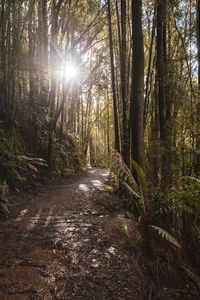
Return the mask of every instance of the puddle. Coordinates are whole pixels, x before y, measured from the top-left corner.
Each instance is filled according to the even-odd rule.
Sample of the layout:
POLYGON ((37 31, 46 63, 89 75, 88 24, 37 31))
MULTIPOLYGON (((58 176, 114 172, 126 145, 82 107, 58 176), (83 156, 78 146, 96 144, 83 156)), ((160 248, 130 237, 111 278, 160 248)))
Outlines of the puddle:
POLYGON ((98 251, 97 249, 93 249, 91 253, 95 254, 99 252, 98 251))
POLYGON ((114 255, 116 254, 116 249, 114 247, 110 247, 108 250, 108 252, 114 255))
POLYGON ((73 248, 76 248, 82 245, 81 242, 72 242, 73 248))
POLYGON ((127 218, 126 217, 126 212, 125 211, 121 211, 117 213, 117 217, 121 219, 127 218))
POLYGON ((109 253, 105 253, 105 257, 108 259, 110 259, 110 254, 109 253))
POLYGON ((85 184, 79 184, 79 190, 86 192, 90 191, 89 190, 88 186, 85 184))
POLYGON ((94 187, 102 189, 103 183, 99 180, 91 180, 91 181, 94 186, 94 187))
POLYGON ((73 251, 70 251, 69 254, 70 260, 71 258, 71 263, 75 265, 78 265, 79 261, 78 256, 78 254, 73 251))
POLYGON ((96 259, 92 259, 92 265, 91 266, 95 268, 98 268, 100 264, 98 263, 96 259))

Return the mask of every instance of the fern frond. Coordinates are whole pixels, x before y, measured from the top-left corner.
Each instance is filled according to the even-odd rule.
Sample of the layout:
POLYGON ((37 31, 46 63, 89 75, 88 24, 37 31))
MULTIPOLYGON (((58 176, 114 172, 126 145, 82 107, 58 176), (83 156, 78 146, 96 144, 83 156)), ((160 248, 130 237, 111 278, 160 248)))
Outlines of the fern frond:
POLYGON ((17 157, 16 155, 16 159, 21 162, 29 162, 33 164, 43 166, 47 166, 46 161, 44 159, 40 158, 34 158, 22 155, 18 155, 17 157))
POLYGON ((192 182, 196 182, 196 183, 200 184, 200 179, 193 176, 182 176, 182 180, 187 180, 192 182))
POLYGON ((154 230, 158 232, 159 235, 161 235, 161 237, 165 239, 169 242, 175 246, 179 248, 181 248, 181 247, 176 239, 169 233, 162 228, 157 226, 151 225, 148 226, 150 227, 154 230))
POLYGON ((7 197, 1 194, 0 197, 0 212, 1 210, 4 211, 8 213, 9 212, 8 207, 8 201, 7 197))
POLYGON ((129 185, 124 181, 122 181, 123 186, 125 187, 129 194, 129 195, 138 199, 140 199, 140 195, 132 189, 130 185, 129 185))
POLYGON ((144 187, 142 188, 145 189, 146 187, 146 176, 143 170, 137 162, 132 159, 131 160, 131 164, 134 168, 137 174, 138 179, 140 186, 144 187))
POLYGON ((0 208, 1 206, 2 210, 8 213, 9 213, 9 211, 7 206, 8 205, 4 203, 0 203, 0 208))
POLYGON ((194 210, 185 204, 183 204, 182 208, 184 212, 186 212, 188 214, 193 214, 194 212, 194 210))

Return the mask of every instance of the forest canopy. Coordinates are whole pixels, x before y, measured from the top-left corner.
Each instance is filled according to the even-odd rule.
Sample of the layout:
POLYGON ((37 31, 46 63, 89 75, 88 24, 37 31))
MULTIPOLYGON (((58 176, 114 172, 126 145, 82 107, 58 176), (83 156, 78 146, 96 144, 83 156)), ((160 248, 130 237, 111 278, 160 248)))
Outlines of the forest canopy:
POLYGON ((99 156, 109 154, 113 148, 121 153, 125 162, 129 166, 131 157, 150 173, 154 184, 171 184, 182 175, 199 174, 199 41, 199 5, 192 1, 102 1, 80 0, 56 1, 52 0, 8 1, 2 0, 0 6, 0 37, 1 41, 0 64, 0 106, 2 134, 15 149, 16 153, 29 153, 34 157, 41 157, 47 160, 50 169, 60 169, 56 165, 60 159, 62 149, 68 143, 76 143, 86 159, 88 152, 92 164, 98 164, 99 156))
POLYGON ((24 154, 31 157, 40 157, 46 160, 50 170, 63 173, 70 169, 79 168, 87 157, 93 165, 99 165, 99 156, 110 154, 114 148, 120 152, 125 163, 130 167, 130 159, 135 160, 145 171, 153 185, 165 187, 172 185, 182 176, 199 175, 200 162, 199 93, 199 56, 199 5, 192 1, 111 1, 51 0, 8 1, 2 0, 0 6, 0 37, 1 41, 0 64, 0 84, 1 144, 1 163, 5 172, 8 156, 24 154))

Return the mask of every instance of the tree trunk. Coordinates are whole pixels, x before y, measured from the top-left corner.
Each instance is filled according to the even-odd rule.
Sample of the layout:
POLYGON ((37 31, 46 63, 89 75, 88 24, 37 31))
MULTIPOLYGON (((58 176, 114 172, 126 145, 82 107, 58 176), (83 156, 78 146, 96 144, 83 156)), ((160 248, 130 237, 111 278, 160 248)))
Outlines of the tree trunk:
POLYGON ((0 23, 1 43, 1 58, 1 66, 0 81, 1 79, 0 86, 0 99, 1 115, 2 113, 5 117, 6 112, 8 96, 7 85, 7 79, 6 60, 6 45, 5 41, 6 35, 6 11, 5 0, 2 0, 1 9, 0 23))
POLYGON ((151 78, 152 60, 153 47, 154 41, 155 31, 156 25, 156 21, 155 14, 156 10, 154 10, 153 23, 151 36, 151 40, 149 52, 148 70, 147 73, 145 89, 144 109, 144 129, 146 126, 146 124, 149 107, 149 100, 151 85, 151 78), (150 84, 150 89, 149 86, 149 82, 150 84))
POLYGON ((108 89, 107 92, 107 102, 108 100, 107 109, 107 147, 108 155, 110 155, 110 121, 109 106, 109 98, 108 89))
POLYGON ((41 7, 42 5, 42 21, 41 19, 42 26, 41 30, 42 38, 42 66, 43 68, 41 76, 41 87, 40 94, 41 104, 45 107, 49 106, 48 105, 49 85, 47 77, 48 77, 48 33, 47 14, 47 0, 42 0, 41 7))
POLYGON ((145 166, 144 146, 143 131, 144 100, 144 47, 143 42, 142 19, 142 0, 132 0, 132 33, 133 37, 132 60, 132 77, 131 98, 130 119, 131 117, 132 146, 131 155, 132 159, 136 161, 140 165, 143 170, 145 166))
POLYGON ((129 148, 129 141, 127 113, 127 60, 126 62, 127 57, 126 50, 127 52, 126 41, 126 0, 121 0, 121 55, 120 59, 121 65, 121 93, 122 97, 123 113, 123 127, 122 148, 122 154, 124 161, 128 166, 129 164, 129 157, 130 153, 129 148))
POLYGON ((166 70, 166 33, 165 29, 166 27, 165 23, 166 17, 166 4, 165 0, 157 0, 157 38, 156 42, 157 52, 157 62, 156 60, 157 68, 158 94, 159 110, 159 115, 160 135, 161 157, 161 186, 166 188, 168 184, 168 170, 169 166, 166 160, 167 149, 167 145, 166 140, 167 142, 166 121, 166 105, 165 88, 166 80, 165 76, 166 70))
POLYGON ((164 7, 163 0, 157 0, 157 72, 158 88, 159 108, 159 112, 160 132, 160 139, 163 143, 165 141, 166 133, 166 127, 165 106, 165 94, 164 83, 164 55, 163 28, 164 11, 164 7))
POLYGON ((115 140, 115 150, 116 148, 117 152, 120 152, 119 135, 118 119, 117 106, 116 88, 115 84, 115 80, 114 63, 113 44, 112 34, 112 30, 111 13, 110 4, 110 0, 108 0, 108 24, 110 48, 110 55, 111 73, 112 85, 113 101, 114 119, 115 140))
POLYGON ((197 107, 196 109, 197 113, 197 122, 196 145, 196 149, 195 162, 194 167, 196 176, 200 176, 200 0, 197 0, 197 50, 198 68, 198 88, 197 107))
MULTIPOLYGON (((52 165, 53 143, 53 135, 56 125, 57 120, 57 116, 55 114, 56 95, 57 85, 57 71, 59 59, 58 54, 58 19, 59 9, 57 5, 55 0, 52 0, 51 23, 51 33, 50 52, 50 56, 51 78, 51 87, 49 97, 49 108, 50 114, 49 135, 48 150, 47 159, 50 171, 52 169, 52 165)), ((61 114, 62 107, 59 108, 61 108, 60 112, 61 114)))

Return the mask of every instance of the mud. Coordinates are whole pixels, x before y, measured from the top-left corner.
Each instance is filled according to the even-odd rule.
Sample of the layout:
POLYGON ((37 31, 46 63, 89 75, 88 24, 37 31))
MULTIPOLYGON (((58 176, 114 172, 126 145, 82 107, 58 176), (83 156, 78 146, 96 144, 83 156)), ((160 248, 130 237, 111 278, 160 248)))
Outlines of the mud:
MULTIPOLYGON (((89 170, 84 174, 77 176, 70 180, 64 180, 43 188, 34 195, 30 194, 15 197, 9 218, 0 220, 0 299, 4 300, 47 299, 89 299, 147 299, 145 293, 145 287, 148 283, 143 280, 142 269, 138 257, 132 255, 121 246, 119 234, 124 225, 125 220, 107 212, 102 204, 113 199, 110 192, 103 188, 109 174, 105 168, 94 168, 89 170), (116 225, 119 232, 113 229, 116 225)), ((126 225, 131 227, 131 223, 126 225)))

